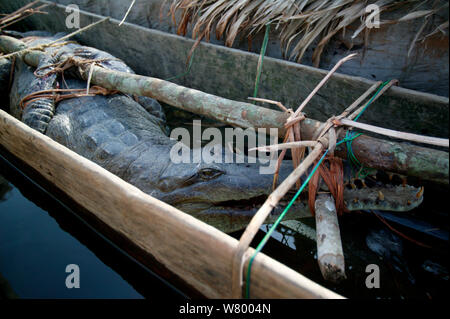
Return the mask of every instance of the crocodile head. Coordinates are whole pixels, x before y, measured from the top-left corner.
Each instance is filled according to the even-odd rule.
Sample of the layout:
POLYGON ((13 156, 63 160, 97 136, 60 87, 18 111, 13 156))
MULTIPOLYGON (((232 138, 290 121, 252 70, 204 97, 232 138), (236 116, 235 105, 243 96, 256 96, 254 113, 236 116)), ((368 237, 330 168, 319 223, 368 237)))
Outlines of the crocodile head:
MULTIPOLYGON (((244 228, 267 198, 271 191, 273 175, 267 174, 260 174, 259 164, 251 163, 183 163, 177 164, 170 162, 160 176, 157 185, 160 192, 158 197, 183 211, 220 229, 227 232, 244 228)), ((305 203, 297 202, 287 217, 292 219, 310 216, 305 203)), ((275 208, 268 218, 267 222, 274 222, 286 206, 284 202, 275 208)), ((286 165, 281 172, 280 177, 284 179, 289 173, 291 168, 286 165)))
MULTIPOLYGON (((183 211, 192 215, 224 231, 229 232, 244 228, 267 198, 271 191, 273 175, 260 174, 259 164, 207 164, 203 163, 195 164, 178 164, 170 163, 159 177, 158 187, 161 192, 160 198, 183 211)), ((423 199, 423 188, 418 188, 408 185, 400 185, 386 184, 382 182, 356 181, 346 174, 346 180, 347 186, 344 193, 344 199, 349 210, 374 209, 392 211, 407 211, 419 206, 423 199)), ((297 219, 311 216, 307 203, 306 189, 300 200, 296 201, 284 219, 297 219)), ((273 210, 266 222, 274 222, 283 211, 296 190, 292 189, 286 197, 273 210)), ((284 161, 280 173, 280 181, 287 177, 292 170, 292 165, 290 161, 284 161)), ((367 180, 374 178, 368 176, 367 180)), ((322 191, 327 189, 322 186, 322 191)))

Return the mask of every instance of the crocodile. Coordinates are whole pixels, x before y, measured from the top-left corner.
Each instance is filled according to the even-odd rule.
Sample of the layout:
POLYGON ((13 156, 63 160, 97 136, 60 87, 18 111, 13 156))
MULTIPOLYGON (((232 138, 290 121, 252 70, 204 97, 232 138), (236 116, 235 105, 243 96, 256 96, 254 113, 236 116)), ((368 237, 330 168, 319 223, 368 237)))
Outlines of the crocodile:
MULTIPOLYGON (((271 192, 272 175, 260 174, 258 163, 250 163, 244 155, 244 163, 175 163, 170 160, 170 152, 177 141, 170 138, 163 108, 157 101, 146 97, 133 97, 120 93, 69 98, 55 103, 54 99, 42 98, 29 102, 22 111, 20 101, 27 95, 37 91, 67 86, 73 89, 86 88, 86 82, 78 78, 74 70, 68 69, 63 80, 59 74, 51 72, 39 77, 35 76, 34 69, 17 58, 14 71, 14 78, 10 94, 10 113, 28 125, 111 172, 145 192, 227 233, 244 228, 271 192)), ((387 185, 376 181, 371 187, 346 187, 344 198, 348 210, 372 209, 394 211, 407 211, 416 207, 423 201, 423 190, 409 185, 387 185)), ((124 62, 103 51, 74 43, 69 43, 62 46, 46 48, 46 57, 40 61, 37 72, 45 73, 51 70, 57 62, 69 56, 79 59, 95 59, 102 67, 129 73, 134 73, 124 62)), ((311 216, 306 199, 296 201, 291 210, 285 215, 285 219, 296 219, 311 216)), ((30 46, 48 42, 59 36, 35 36, 24 38, 30 46)), ((287 202, 280 202, 267 219, 267 223, 273 223, 286 206, 287 202)), ((280 171, 280 179, 287 177, 292 169, 290 161, 285 160, 280 171)), ((345 175, 349 186, 351 177, 346 171, 345 175)))

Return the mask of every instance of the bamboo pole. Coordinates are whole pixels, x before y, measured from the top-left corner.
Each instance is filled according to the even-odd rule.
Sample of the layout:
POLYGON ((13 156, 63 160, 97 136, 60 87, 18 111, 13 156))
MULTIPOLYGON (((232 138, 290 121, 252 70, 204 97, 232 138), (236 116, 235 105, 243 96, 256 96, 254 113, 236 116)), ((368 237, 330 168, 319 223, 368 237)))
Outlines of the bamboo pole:
POLYGON ((296 148, 312 147, 316 145, 318 141, 298 141, 294 142, 291 142, 279 144, 264 146, 252 148, 248 150, 249 152, 254 151, 267 152, 271 152, 296 148))
MULTIPOLYGON (((284 125, 290 114, 277 111, 247 103, 230 100, 155 78, 113 71, 93 66, 92 83, 110 89, 115 89, 126 93, 147 96, 181 109, 223 122, 229 125, 245 128, 278 128, 279 136, 284 136, 285 132, 284 125)), ((352 146, 354 154, 363 165, 374 168, 411 176, 444 184, 449 184, 449 163, 448 152, 402 143, 387 141, 363 135, 353 141, 352 146)), ((0 50, 7 53, 25 49, 26 45, 22 41, 6 36, 0 36, 0 50)), ((301 126, 301 135, 304 140, 312 140, 316 131, 323 123, 310 119, 305 119, 301 126)), ((36 66, 44 53, 40 51, 23 51, 23 58, 28 65, 36 66)), ((346 147, 343 145, 336 150, 336 156, 346 159, 347 155, 346 147)), ((81 69, 82 77, 86 80, 89 73, 89 67, 81 69)), ((344 138, 345 132, 340 132, 338 139, 344 138)))

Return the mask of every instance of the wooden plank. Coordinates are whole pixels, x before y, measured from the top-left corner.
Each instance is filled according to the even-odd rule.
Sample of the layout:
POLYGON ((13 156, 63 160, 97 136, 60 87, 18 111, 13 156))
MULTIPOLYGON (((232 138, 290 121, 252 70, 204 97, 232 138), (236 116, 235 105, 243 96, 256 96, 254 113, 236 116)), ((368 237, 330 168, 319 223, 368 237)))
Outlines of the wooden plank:
MULTIPOLYGON (((211 298, 230 298, 231 284, 231 259, 238 244, 237 240, 202 222, 148 195, 97 165, 27 126, 4 111, 0 111, 0 143, 11 153, 39 172, 48 180, 118 233, 127 237, 139 247, 146 251, 162 264, 204 295, 211 298)), ((252 266, 252 297, 259 298, 340 298, 340 296, 317 284, 280 263, 262 254, 258 254, 252 266)))
MULTIPOLYGON (((159 31, 125 23, 119 29, 116 24, 120 21, 111 21, 100 25, 79 35, 76 39, 83 43, 105 50, 122 59, 139 74, 165 79, 185 73, 185 64, 187 56, 194 42, 190 39, 159 31)), ((230 99, 246 102, 248 96, 252 95, 258 55, 251 53, 212 44, 201 42, 195 52, 193 65, 188 75, 171 80, 178 84, 230 99)), ((364 115, 364 120, 374 125, 402 131, 440 137, 448 137, 449 115, 448 98, 397 87, 393 87, 368 108, 364 115)), ((328 71, 268 57, 264 61, 264 65, 259 92, 261 97, 282 102, 285 106, 296 108, 328 71)), ((323 121, 334 115, 339 114, 375 82, 363 78, 340 74, 335 74, 313 99, 305 110, 308 117, 323 121)), ((48 8, 49 15, 28 18, 26 22, 27 28, 69 32, 65 25, 66 14, 64 6, 55 5, 48 8)), ((81 25, 86 25, 98 19, 98 15, 80 11, 81 25)), ((12 9, 13 4, 6 0, 0 0, 0 10, 12 9)))
POLYGON ((449 140, 447 139, 430 137, 426 136, 408 133, 401 132, 378 127, 371 125, 363 123, 357 122, 344 118, 339 121, 345 125, 376 133, 382 135, 400 139, 421 143, 431 145, 439 146, 449 148, 449 140))

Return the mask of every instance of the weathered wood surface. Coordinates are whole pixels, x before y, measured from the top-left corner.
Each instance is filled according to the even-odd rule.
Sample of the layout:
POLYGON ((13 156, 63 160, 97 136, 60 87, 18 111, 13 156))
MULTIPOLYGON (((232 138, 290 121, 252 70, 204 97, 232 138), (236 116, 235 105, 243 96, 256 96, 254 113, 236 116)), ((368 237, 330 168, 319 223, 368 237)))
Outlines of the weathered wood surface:
POLYGON ((11 68, 11 61, 7 59, 0 59, 0 76, 0 88, 0 105, 8 105, 9 99, 9 83, 10 79, 5 75, 8 75, 11 68))
MULTIPOLYGON (((364 77, 375 80, 386 80, 390 78, 398 78, 403 87, 429 93, 448 96, 448 87, 449 83, 448 74, 449 65, 448 46, 448 35, 438 33, 422 42, 418 42, 408 57, 408 51, 412 41, 423 24, 423 18, 390 25, 384 25, 377 29, 371 29, 368 38, 369 44, 364 50, 364 32, 360 33, 355 39, 351 39, 352 33, 361 25, 359 20, 347 28, 346 32, 337 34, 327 46, 321 60, 320 67, 324 69, 329 69, 340 59, 349 53, 348 47, 352 45, 351 52, 364 52, 364 56, 348 63, 340 69, 340 73, 364 77)), ((151 28, 166 32, 176 33, 176 29, 171 21, 171 17, 167 15, 171 2, 167 1, 163 9, 162 19, 160 19, 160 11, 163 0, 137 0, 127 17, 127 21, 147 28, 151 28)), ((83 10, 121 20, 127 10, 131 0, 98 0, 94 1, 78 0, 54 0, 53 2, 65 5, 76 4, 83 10)), ((282 59, 278 30, 273 26, 266 52, 266 56, 282 59)), ((389 12, 382 12, 380 17, 382 21, 387 20, 397 19, 406 14, 406 10, 396 10, 389 12)), ((253 37, 250 51, 259 54, 264 32, 253 37)), ((444 8, 433 17, 434 24, 438 25, 448 19, 448 8, 444 8)), ((235 42, 233 47, 245 51, 249 50, 248 41, 244 38, 235 42)), ((311 65, 312 48, 309 48, 301 64, 311 65)), ((218 40, 212 34, 211 43, 224 45, 224 40, 218 40)), ((427 34, 434 30, 431 22, 423 33, 427 34)), ((427 3, 430 7, 422 6, 422 10, 431 9, 431 2, 427 3)), ((187 37, 191 37, 190 26, 187 37)), ((181 18, 177 14, 177 22, 181 18)))
MULTIPOLYGON (((122 59, 139 74, 165 79, 185 73, 187 55, 193 44, 193 40, 127 23, 118 28, 118 21, 111 20, 79 35, 75 38, 85 44, 105 50, 122 59)), ((233 100, 246 101, 248 96, 252 95, 258 58, 256 54, 202 42, 195 51, 193 64, 189 73, 172 81, 176 83, 233 100)), ((368 108, 361 120, 374 125, 407 132, 446 138, 448 134, 448 123, 449 117, 448 98, 397 87, 391 89, 368 108)), ((258 96, 279 101, 289 107, 296 108, 326 74, 327 71, 299 64, 266 57, 258 96)), ((339 74, 335 74, 312 100, 305 110, 309 117, 324 121, 332 115, 339 114, 375 82, 363 78, 339 74)), ((49 15, 28 18, 24 23, 29 29, 42 29, 52 31, 74 31, 66 29, 65 22, 67 14, 64 6, 56 5, 48 8, 49 15)), ((0 10, 4 12, 11 11, 24 2, 12 2, 5 0, 0 0, 0 10)), ((97 15, 81 11, 81 27, 98 19, 97 15)), ((129 3, 122 3, 124 14, 129 3)), ((132 9, 129 16, 130 22, 135 13, 132 9)))
MULTIPOLYGON (((223 298, 230 297, 231 287, 231 259, 238 244, 237 240, 202 222, 148 195, 97 165, 32 129, 0 109, 0 143, 11 153, 39 172, 47 179, 117 232, 127 237, 139 246, 201 293, 210 298, 223 298)), ((252 268, 252 297, 257 298, 342 298, 280 263, 261 253, 255 258, 252 268)))
MULTIPOLYGON (((109 89, 121 91, 125 93, 151 97, 170 105, 215 119, 228 124, 246 128, 251 127, 260 128, 278 128, 281 136, 284 132, 284 127, 288 114, 266 108, 262 108, 254 105, 230 100, 185 87, 160 79, 113 71, 93 65, 92 70, 92 83, 109 89)), ((448 184, 449 162, 448 153, 436 150, 403 143, 390 142, 363 135, 353 142, 354 152, 361 163, 370 167, 395 172, 445 184, 448 184)), ((7 36, 0 36, 0 46, 1 50, 8 53, 24 49, 28 47, 21 41, 7 36)), ((305 140, 311 140, 322 123, 309 119, 302 121, 301 134, 305 140)), ((22 55, 28 65, 36 66, 44 53, 36 50, 22 55)), ((87 80, 90 69, 86 66, 80 68, 83 78, 87 80)), ((342 146, 337 149, 339 157, 346 158, 346 148, 342 146)), ((345 138, 343 131, 338 138, 341 139, 345 138)))
POLYGON ((0 300, 3 299, 15 299, 19 298, 15 291, 14 291, 9 283, 0 273, 0 300))
POLYGON ((449 148, 449 139, 431 137, 427 136, 408 133, 401 132, 387 129, 363 123, 356 122, 348 119, 344 119, 338 120, 346 126, 352 127, 375 133, 382 135, 400 139, 415 142, 421 143, 429 145, 433 145, 442 147, 449 148))

